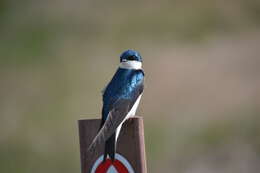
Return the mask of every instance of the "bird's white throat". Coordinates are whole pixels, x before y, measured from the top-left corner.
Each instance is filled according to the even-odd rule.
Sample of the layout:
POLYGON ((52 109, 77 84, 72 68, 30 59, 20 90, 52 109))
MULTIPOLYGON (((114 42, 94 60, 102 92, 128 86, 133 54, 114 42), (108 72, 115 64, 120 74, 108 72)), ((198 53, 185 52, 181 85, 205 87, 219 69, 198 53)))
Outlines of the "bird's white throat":
POLYGON ((129 69, 136 69, 134 70, 142 69, 142 62, 136 61, 124 61, 126 62, 121 62, 120 64, 120 68, 129 69))

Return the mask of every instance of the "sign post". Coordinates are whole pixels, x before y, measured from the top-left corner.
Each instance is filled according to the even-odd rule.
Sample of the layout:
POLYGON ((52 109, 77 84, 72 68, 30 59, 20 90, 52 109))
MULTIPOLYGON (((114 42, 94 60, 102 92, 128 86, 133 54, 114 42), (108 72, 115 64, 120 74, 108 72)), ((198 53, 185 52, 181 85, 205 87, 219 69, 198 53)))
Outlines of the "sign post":
POLYGON ((136 117, 130 118, 123 124, 118 140, 117 144, 117 148, 114 163, 109 158, 103 164, 103 160, 104 144, 96 147, 96 151, 94 155, 90 155, 88 152, 88 148, 98 131, 100 124, 100 119, 93 119, 89 120, 85 119, 78 121, 79 131, 80 146, 81 166, 81 173, 147 173, 145 153, 144 134, 143 121, 142 117, 136 117))

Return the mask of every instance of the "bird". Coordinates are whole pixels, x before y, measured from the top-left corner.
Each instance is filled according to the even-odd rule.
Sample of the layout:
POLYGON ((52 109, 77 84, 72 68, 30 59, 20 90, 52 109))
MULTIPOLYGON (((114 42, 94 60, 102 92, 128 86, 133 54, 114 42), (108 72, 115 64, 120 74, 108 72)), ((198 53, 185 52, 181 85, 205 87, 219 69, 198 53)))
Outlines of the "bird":
POLYGON ((143 61, 140 53, 134 50, 126 50, 121 54, 120 59, 120 64, 117 70, 111 80, 107 85, 102 91, 103 101, 102 113, 102 117, 100 127, 98 132, 88 149, 93 152, 97 145, 105 144, 104 149, 103 162, 105 162, 109 156, 112 162, 115 160, 116 147, 121 128, 123 123, 129 118, 135 116, 136 111, 143 93, 144 87, 144 78, 145 74, 142 68, 142 63, 143 61))

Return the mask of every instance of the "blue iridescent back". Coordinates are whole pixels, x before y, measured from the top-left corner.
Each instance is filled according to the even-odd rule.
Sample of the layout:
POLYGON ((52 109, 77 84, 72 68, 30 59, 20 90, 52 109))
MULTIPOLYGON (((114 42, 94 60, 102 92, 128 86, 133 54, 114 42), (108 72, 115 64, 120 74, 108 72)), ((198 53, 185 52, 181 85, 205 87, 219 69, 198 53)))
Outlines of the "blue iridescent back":
POLYGON ((143 70, 138 70, 128 69, 118 68, 117 72, 115 74, 103 93, 103 104, 102 115, 102 119, 105 120, 114 103, 119 99, 127 99, 135 101, 140 94, 143 90, 143 86, 144 74, 143 70))

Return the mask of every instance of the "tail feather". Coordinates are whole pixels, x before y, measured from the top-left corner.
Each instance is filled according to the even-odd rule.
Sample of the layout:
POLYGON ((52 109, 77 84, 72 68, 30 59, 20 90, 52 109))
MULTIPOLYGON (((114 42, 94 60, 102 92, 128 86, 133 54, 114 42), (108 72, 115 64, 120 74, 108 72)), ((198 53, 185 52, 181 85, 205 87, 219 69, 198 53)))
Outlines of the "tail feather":
POLYGON ((106 160, 107 156, 109 156, 112 161, 113 162, 115 158, 116 146, 116 135, 114 132, 111 137, 105 142, 105 150, 103 160, 104 163, 106 160))

